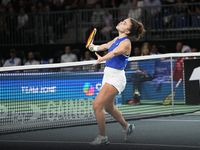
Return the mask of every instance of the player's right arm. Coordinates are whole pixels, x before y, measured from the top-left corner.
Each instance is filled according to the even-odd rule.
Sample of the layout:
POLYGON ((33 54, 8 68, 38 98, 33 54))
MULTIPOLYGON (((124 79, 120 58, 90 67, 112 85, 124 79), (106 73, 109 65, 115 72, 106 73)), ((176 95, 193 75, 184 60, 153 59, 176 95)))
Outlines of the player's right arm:
POLYGON ((115 41, 118 37, 115 38, 111 41, 107 43, 101 45, 97 45, 91 44, 89 47, 90 52, 91 51, 95 51, 95 45, 97 49, 96 51, 104 51, 109 49, 110 47, 115 41))

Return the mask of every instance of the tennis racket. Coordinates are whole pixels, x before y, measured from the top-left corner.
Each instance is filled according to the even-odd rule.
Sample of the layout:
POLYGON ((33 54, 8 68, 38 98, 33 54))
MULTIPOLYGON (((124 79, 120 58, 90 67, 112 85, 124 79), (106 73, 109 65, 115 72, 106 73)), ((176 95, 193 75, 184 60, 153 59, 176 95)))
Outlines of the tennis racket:
POLYGON ((94 40, 95 35, 97 30, 98 29, 94 28, 91 33, 88 39, 86 44, 86 48, 89 48, 90 44, 92 44, 94 40))
MULTIPOLYGON (((172 94, 171 92, 168 96, 167 95, 163 101, 163 105, 167 105, 171 104, 172 100, 172 94)), ((173 91, 173 97, 175 97, 175 92, 176 90, 180 84, 182 80, 182 78, 180 78, 175 87, 173 91)))

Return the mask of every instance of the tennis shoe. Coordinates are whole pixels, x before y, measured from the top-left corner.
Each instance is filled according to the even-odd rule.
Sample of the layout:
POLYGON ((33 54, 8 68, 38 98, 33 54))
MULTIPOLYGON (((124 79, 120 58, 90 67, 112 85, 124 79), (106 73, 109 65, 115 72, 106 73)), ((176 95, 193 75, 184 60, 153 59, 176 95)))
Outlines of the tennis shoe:
POLYGON ((131 136, 132 135, 135 128, 135 125, 133 124, 128 124, 128 125, 125 131, 124 129, 123 131, 125 134, 125 141, 129 140, 131 136))
POLYGON ((109 144, 108 138, 109 137, 105 136, 106 137, 98 135, 93 142, 90 143, 90 145, 105 145, 109 144))
POLYGON ((137 90, 134 94, 134 96, 138 96, 139 97, 140 96, 140 92, 138 91, 137 90))

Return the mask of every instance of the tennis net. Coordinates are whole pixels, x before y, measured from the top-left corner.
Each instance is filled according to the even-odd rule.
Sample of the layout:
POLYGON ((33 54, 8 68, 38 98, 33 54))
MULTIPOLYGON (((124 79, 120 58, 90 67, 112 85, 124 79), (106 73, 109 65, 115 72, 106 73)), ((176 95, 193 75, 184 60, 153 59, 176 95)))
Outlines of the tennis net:
MULTIPOLYGON (((85 61, 77 62, 26 66, 10 67, 1 67, 0 70, 0 96, 0 133, 5 133, 43 129, 81 125, 97 123, 96 121, 92 105, 95 98, 100 90, 103 76, 103 72, 105 65, 105 61, 95 67, 91 65, 97 61, 93 61, 85 61)), ((175 72, 173 73, 178 58, 188 58, 193 59, 199 56, 200 57, 199 53, 186 53, 184 54, 166 54, 137 57, 130 57, 127 66, 125 70, 127 81, 126 87, 124 91, 116 96, 115 105, 121 112, 125 119, 138 119, 161 116, 165 116, 177 114, 194 112, 200 110, 199 105, 187 105, 185 97, 184 76, 184 64, 182 70, 182 77, 178 74, 175 78, 175 72), (140 78, 140 82, 135 83, 136 76, 138 67, 145 68, 148 75, 152 76, 152 78, 145 78, 144 80, 140 78), (136 86, 139 91, 139 103, 130 103, 131 99, 135 99, 134 94, 136 86), (172 102, 166 105, 163 105, 163 101, 169 93, 172 93, 172 102), (177 82, 177 79, 183 78, 183 82, 178 87, 174 96, 173 90, 177 82)), ((111 122, 115 121, 106 111, 106 122, 111 122)))

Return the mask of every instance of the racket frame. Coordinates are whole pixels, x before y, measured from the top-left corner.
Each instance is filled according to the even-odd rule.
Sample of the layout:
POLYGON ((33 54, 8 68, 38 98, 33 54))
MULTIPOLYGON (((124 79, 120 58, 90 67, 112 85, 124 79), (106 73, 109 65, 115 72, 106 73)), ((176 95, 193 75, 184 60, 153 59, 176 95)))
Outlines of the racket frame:
MULTIPOLYGON (((182 80, 182 78, 180 78, 176 85, 174 89, 173 88, 173 97, 175 97, 175 92, 178 87, 180 84, 182 80)), ((171 92, 170 94, 169 94, 165 97, 163 101, 163 105, 167 105, 171 104, 172 100, 172 96, 171 97, 171 102, 170 100, 167 101, 170 101, 168 104, 165 104, 166 98, 170 96, 168 95, 172 95, 172 94, 171 92)))
POLYGON ((97 30, 95 27, 90 34, 90 36, 89 36, 87 41, 86 44, 86 48, 88 48, 92 43, 93 45, 94 38, 96 34, 97 30), (94 31, 94 35, 93 33, 94 31), (91 36, 92 36, 92 37, 91 38, 91 36))

